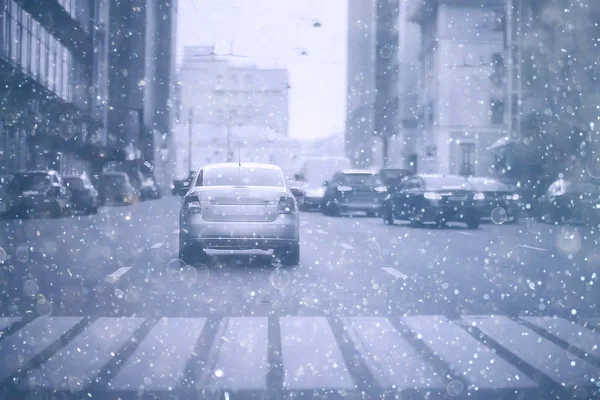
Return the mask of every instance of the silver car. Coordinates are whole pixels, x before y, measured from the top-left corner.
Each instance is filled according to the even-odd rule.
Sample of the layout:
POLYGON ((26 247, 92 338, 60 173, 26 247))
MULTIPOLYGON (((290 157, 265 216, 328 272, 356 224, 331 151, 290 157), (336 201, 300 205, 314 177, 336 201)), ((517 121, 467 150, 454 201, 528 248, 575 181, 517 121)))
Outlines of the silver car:
POLYGON ((283 265, 298 265, 300 255, 299 236, 299 218, 296 200, 287 186, 281 169, 275 165, 226 163, 208 165, 199 170, 191 181, 189 188, 182 189, 183 200, 180 215, 179 257, 186 262, 205 256, 204 249, 243 250, 251 249, 272 250, 283 265))

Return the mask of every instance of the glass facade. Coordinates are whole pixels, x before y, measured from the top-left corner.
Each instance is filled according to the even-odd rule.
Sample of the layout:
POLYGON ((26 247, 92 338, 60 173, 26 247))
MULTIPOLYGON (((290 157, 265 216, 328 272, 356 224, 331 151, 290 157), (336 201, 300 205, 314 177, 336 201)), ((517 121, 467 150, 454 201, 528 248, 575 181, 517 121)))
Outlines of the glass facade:
MULTIPOLYGON (((19 6, 14 0, 6 1, 6 6, 3 11, 4 15, 0 19, 2 38, 1 55, 15 66, 67 102, 73 102, 74 98, 71 86, 71 76, 69 72, 74 66, 74 61, 71 52, 36 20, 19 6)), ((75 16, 75 0, 60 0, 61 4, 70 15, 75 16)))

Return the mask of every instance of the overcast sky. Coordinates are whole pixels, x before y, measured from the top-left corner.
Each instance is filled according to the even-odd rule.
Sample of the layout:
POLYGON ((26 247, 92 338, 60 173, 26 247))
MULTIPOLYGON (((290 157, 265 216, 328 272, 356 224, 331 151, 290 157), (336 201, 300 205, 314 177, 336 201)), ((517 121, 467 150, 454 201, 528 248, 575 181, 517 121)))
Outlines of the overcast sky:
POLYGON ((292 137, 310 139, 327 136, 343 129, 345 116, 346 42, 347 7, 344 0, 179 0, 178 31, 178 61, 184 45, 217 45, 217 53, 228 53, 231 41, 233 44, 233 53, 250 56, 253 64, 268 67, 287 67, 290 75, 290 133, 292 137), (323 23, 321 28, 312 27, 311 17, 323 23), (301 49, 306 49, 308 56, 300 56, 301 49))

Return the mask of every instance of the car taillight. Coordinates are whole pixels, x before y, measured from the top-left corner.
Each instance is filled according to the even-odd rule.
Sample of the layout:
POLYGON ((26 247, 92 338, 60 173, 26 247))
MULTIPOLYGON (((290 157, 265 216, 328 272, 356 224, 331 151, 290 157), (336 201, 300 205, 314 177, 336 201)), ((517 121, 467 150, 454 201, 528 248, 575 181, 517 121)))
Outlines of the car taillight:
POLYGON ((201 212, 201 204, 199 200, 195 197, 193 198, 189 198, 185 203, 185 212, 189 214, 196 214, 201 212))
POLYGON ((282 196, 279 201, 278 210, 279 214, 295 214, 296 212, 296 207, 294 199, 289 197, 282 196))

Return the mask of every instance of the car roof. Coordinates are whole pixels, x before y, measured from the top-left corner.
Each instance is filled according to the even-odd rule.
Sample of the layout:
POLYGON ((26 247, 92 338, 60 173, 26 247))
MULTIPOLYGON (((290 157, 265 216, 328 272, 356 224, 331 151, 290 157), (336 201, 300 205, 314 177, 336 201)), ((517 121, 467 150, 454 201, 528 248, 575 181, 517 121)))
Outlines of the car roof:
POLYGON ((65 179, 84 179, 84 177, 80 175, 66 175, 61 178, 65 179))
POLYGON ((114 171, 106 171, 108 172, 103 172, 99 175, 102 176, 128 176, 126 172, 114 171))
POLYGON ((459 175, 451 174, 417 174, 416 177, 425 178, 455 178, 467 180, 467 178, 463 176, 459 175))
POLYGON ((367 169, 345 169, 347 170, 342 170, 341 173, 346 175, 351 174, 358 174, 369 175, 373 175, 377 174, 377 172, 373 170, 367 169))
POLYGON ((202 167, 201 170, 211 169, 226 168, 239 168, 237 167, 246 168, 256 168, 269 169, 281 171, 281 169, 278 165, 263 163, 241 163, 231 162, 229 163, 220 163, 208 164, 202 167))
POLYGON ((18 175, 22 175, 41 174, 57 174, 57 172, 53 170, 33 170, 29 171, 19 171, 14 174, 15 176, 18 175))

